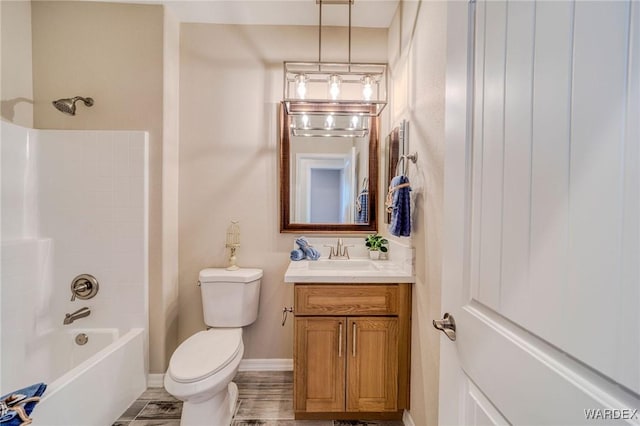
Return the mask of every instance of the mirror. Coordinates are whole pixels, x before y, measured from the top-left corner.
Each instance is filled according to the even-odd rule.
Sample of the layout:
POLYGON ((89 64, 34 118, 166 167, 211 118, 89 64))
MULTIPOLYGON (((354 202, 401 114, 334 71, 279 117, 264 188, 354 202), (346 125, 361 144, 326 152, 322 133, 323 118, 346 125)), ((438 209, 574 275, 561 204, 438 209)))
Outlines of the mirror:
POLYGON ((331 232, 357 233, 362 232, 370 233, 376 231, 376 184, 377 180, 378 118, 344 113, 329 114, 312 111, 304 115, 289 115, 281 104, 280 114, 280 232, 326 233, 331 232))
MULTIPOLYGON (((408 122, 404 119, 399 125, 393 128, 385 140, 385 161, 386 165, 385 169, 386 175, 384 180, 385 184, 384 188, 387 189, 391 186, 391 181, 396 174, 396 171, 400 157, 406 153, 408 149, 407 145, 408 135, 408 122)), ((385 212, 384 215, 384 222, 388 224, 391 219, 391 213, 385 212)))

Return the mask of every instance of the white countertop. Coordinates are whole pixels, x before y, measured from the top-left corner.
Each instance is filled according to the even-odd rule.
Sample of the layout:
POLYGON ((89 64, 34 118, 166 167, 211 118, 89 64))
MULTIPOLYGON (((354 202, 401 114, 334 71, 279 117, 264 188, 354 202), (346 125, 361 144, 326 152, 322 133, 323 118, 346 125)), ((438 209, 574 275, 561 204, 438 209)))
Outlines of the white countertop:
POLYGON ((370 260, 366 258, 353 258, 349 260, 330 260, 322 258, 316 261, 305 260, 297 261, 291 261, 284 277, 285 283, 411 283, 415 283, 415 277, 412 272, 403 267, 401 263, 385 260, 370 260))

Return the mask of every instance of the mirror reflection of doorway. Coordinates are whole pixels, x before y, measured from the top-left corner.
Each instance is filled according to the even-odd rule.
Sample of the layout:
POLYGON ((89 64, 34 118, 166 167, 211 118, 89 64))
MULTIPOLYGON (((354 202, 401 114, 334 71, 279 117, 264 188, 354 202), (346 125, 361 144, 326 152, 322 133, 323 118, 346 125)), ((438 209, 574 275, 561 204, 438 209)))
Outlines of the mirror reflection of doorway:
POLYGON ((356 166, 357 154, 352 148, 348 154, 301 154, 297 156, 296 167, 298 178, 295 182, 295 214, 296 221, 302 223, 353 223, 356 194, 357 170, 356 166))
POLYGON ((339 169, 332 169, 312 168, 310 171, 310 183, 309 187, 310 197, 310 223, 342 223, 341 213, 342 209, 341 202, 343 198, 341 193, 343 185, 342 186, 343 172, 339 169))

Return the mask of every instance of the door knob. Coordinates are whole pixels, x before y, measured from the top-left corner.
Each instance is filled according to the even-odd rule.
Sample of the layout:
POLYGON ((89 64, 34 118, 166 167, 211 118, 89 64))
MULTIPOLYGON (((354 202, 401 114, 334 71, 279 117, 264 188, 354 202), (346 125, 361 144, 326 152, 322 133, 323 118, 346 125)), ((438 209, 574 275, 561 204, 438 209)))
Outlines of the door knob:
POLYGON ((433 326, 437 329, 444 332, 450 340, 455 341, 456 339, 456 326, 455 321, 453 316, 448 313, 445 313, 442 320, 433 320, 433 326))

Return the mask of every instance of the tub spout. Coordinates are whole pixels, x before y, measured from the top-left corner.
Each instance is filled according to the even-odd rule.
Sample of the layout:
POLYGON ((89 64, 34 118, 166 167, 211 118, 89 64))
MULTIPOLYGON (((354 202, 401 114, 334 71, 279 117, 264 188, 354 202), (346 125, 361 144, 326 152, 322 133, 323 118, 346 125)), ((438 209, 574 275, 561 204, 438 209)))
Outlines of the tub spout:
POLYGON ((65 314, 65 317, 62 324, 67 325, 72 323, 77 319, 89 316, 91 312, 89 308, 88 307, 84 307, 72 313, 69 313, 65 314))

